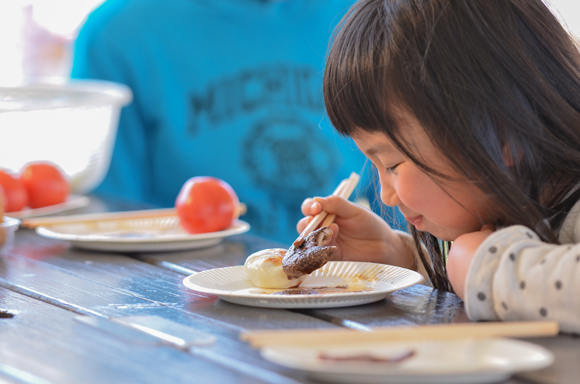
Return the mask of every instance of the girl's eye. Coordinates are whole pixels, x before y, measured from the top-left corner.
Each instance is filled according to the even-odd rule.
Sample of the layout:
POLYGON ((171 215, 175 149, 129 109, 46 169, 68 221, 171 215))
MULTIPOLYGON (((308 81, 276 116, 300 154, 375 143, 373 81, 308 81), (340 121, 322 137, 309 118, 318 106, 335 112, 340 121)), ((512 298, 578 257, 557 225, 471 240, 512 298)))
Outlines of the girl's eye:
POLYGON ((385 171, 387 173, 393 173, 396 168, 397 168, 399 164, 401 163, 397 164, 391 167, 386 168, 385 171))

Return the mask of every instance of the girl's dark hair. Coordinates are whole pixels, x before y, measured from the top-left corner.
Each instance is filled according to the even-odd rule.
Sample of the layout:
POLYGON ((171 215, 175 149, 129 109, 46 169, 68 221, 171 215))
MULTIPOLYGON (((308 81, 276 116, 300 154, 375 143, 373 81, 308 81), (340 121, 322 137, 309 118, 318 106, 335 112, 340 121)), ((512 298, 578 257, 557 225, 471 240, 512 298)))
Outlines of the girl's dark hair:
MULTIPOLYGON (((446 178, 420 159, 406 140, 393 108, 402 106, 416 117, 433 143, 448 159, 457 171, 491 198, 500 219, 498 226, 520 224, 535 230, 543 241, 557 243, 556 234, 569 210, 580 198, 580 191, 575 189, 580 177, 580 57, 574 41, 541 0, 359 0, 341 21, 333 37, 324 74, 324 98, 329 118, 339 133, 356 137, 358 132, 382 132, 409 158, 436 179, 446 178)), ((445 270, 443 244, 431 235, 411 229, 417 245, 425 244, 435 267, 430 276, 436 288, 450 289, 445 270)))

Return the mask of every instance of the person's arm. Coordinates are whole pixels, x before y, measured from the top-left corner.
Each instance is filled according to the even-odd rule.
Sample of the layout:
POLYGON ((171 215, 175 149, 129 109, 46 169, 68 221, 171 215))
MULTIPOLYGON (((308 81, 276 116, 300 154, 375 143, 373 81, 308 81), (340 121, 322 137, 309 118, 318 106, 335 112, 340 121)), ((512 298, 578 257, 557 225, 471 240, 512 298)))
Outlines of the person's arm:
POLYGON ((561 330, 565 332, 580 332, 580 281, 577 277, 580 273, 580 248, 573 244, 558 245, 543 243, 534 232, 524 226, 512 226, 497 231, 487 237, 479 247, 474 255, 466 276, 464 298, 468 317, 473 320, 554 320, 559 322, 561 330))

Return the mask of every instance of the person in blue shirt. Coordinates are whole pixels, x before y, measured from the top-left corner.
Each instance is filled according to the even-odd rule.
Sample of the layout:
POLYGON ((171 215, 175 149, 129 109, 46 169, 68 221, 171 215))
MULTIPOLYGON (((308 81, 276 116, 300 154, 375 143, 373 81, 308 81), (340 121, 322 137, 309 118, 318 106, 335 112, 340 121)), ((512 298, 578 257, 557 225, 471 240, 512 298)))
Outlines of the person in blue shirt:
MULTIPOLYGON (((351 140, 336 135, 325 115, 322 93, 322 76, 327 47, 334 27, 354 1, 344 0, 108 0, 89 15, 75 43, 71 77, 101 79, 125 84, 133 90, 133 102, 122 111, 110 168, 104 180, 93 193, 100 195, 146 202, 161 207, 172 207, 182 185, 192 176, 215 176, 228 182, 247 206, 247 214, 242 218, 251 224, 251 233, 288 244, 296 238, 296 224, 302 216, 300 205, 306 196, 327 194, 352 172, 361 172, 365 159, 351 140)), ((369 178, 367 173, 359 186, 358 195, 370 194, 373 188, 366 188, 369 178)))

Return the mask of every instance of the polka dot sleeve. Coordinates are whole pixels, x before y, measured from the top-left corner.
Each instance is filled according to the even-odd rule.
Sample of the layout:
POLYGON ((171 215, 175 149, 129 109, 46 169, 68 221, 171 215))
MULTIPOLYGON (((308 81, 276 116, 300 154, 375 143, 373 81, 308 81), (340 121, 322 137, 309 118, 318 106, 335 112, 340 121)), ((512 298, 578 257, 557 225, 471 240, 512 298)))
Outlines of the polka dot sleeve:
POLYGON ((580 291, 580 250, 580 244, 566 244, 560 245, 543 243, 534 232, 523 226, 512 226, 497 231, 487 238, 478 249, 470 266, 466 281, 465 303, 468 316, 473 320, 558 320, 562 332, 580 332, 580 295, 575 294, 580 291))

